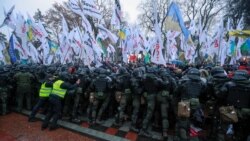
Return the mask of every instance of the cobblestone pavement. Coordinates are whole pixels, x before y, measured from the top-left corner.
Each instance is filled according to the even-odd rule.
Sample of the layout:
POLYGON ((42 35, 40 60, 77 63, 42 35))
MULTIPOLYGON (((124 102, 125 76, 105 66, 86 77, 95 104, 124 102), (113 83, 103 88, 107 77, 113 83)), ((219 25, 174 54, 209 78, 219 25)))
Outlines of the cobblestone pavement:
POLYGON ((32 123, 30 123, 26 120, 28 120, 27 116, 15 113, 11 113, 9 114, 4 116, 0 116, 0 141, 92 141, 96 140, 89 137, 61 128, 58 129, 54 131, 44 130, 46 131, 41 131, 41 123, 40 121, 32 123))

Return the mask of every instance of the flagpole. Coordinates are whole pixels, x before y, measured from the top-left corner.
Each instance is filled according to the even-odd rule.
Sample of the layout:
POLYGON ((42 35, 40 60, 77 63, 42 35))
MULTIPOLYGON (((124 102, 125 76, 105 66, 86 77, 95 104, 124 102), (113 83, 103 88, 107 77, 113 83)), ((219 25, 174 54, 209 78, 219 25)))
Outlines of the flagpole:
MULTIPOLYGON (((80 46, 81 50, 80 55, 80 59, 81 61, 82 54, 82 50, 83 50, 82 46, 80 46)), ((83 42, 81 37, 80 34, 79 28, 77 28, 78 33, 80 37, 81 42, 83 42)))
MULTIPOLYGON (((218 56, 218 60, 217 61, 221 63, 220 60, 221 62, 220 58, 221 54, 221 35, 220 33, 219 39, 219 43, 218 56)), ((217 65, 217 62, 216 63, 217 65)))

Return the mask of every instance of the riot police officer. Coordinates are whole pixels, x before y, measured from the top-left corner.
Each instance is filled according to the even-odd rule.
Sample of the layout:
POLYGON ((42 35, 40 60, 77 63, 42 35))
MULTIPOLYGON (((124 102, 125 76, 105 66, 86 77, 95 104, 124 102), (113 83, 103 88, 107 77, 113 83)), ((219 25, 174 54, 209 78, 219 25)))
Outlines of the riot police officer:
POLYGON ((0 82, 0 113, 1 115, 5 115, 6 114, 8 110, 7 105, 8 107, 8 86, 9 78, 8 73, 5 67, 4 69, 4 66, 0 66, 0 79, 1 77, 0 82))
POLYGON ((31 102, 31 84, 34 79, 34 76, 30 73, 28 71, 28 67, 25 65, 21 65, 20 68, 21 72, 19 72, 13 76, 16 81, 17 87, 16 91, 17 97, 16 96, 17 102, 17 111, 21 111, 23 107, 23 102, 25 97, 27 109, 30 110, 31 110, 32 107, 31 102))
POLYGON ((143 77, 143 81, 144 89, 145 90, 144 94, 143 94, 146 100, 147 106, 147 110, 146 115, 143 120, 142 127, 142 128, 139 133, 141 135, 148 136, 146 137, 151 137, 152 135, 148 130, 149 125, 152 117, 153 116, 153 112, 155 107, 155 99, 156 95, 159 91, 159 87, 161 86, 163 82, 161 78, 157 77, 157 69, 154 67, 147 67, 146 69, 146 73, 143 77))
POLYGON ((216 139, 216 133, 217 135, 216 129, 218 125, 219 119, 219 108, 222 104, 224 101, 224 99, 217 96, 221 95, 221 89, 224 84, 229 81, 229 79, 226 74, 224 69, 221 67, 218 66, 211 69, 211 76, 208 80, 207 85, 207 91, 206 95, 202 96, 201 99, 205 104, 204 108, 205 110, 206 120, 208 124, 207 125, 209 129, 208 133, 210 138, 214 140, 216 139))
POLYGON ((118 71, 118 73, 115 80, 115 86, 116 92, 115 94, 116 100, 119 104, 118 109, 117 108, 118 112, 116 115, 115 119, 115 124, 120 126, 122 123, 124 119, 125 115, 125 111, 127 107, 129 100, 130 102, 131 96, 131 89, 130 79, 131 79, 130 75, 125 67, 120 67, 118 71))
POLYGON ((81 82, 80 83, 78 87, 77 86, 76 95, 74 99, 74 102, 72 114, 72 122, 79 123, 80 121, 79 116, 78 118, 78 113, 82 115, 84 110, 88 109, 87 108, 88 102, 87 95, 84 95, 87 93, 87 89, 89 86, 91 82, 91 80, 89 76, 89 69, 87 68, 79 68, 77 72, 77 78, 79 78, 81 82))
MULTIPOLYGON (((198 69, 194 68, 190 68, 186 76, 179 80, 179 83, 176 91, 175 96, 178 101, 178 105, 176 129, 177 140, 185 141, 190 139, 192 138, 190 136, 190 128, 191 124, 195 124, 197 121, 195 114, 201 112, 200 102, 199 98, 205 91, 205 85, 201 79, 200 78, 200 73, 198 69)), ((199 138, 195 137, 193 139, 197 139, 199 138)), ((201 122, 203 121, 198 121, 201 122)))
POLYGON ((236 70, 232 79, 232 80, 224 84, 224 85, 221 89, 222 93, 218 96, 223 98, 225 102, 219 109, 220 113, 220 123, 218 127, 218 135, 217 140, 222 141, 224 141, 226 137, 236 141, 245 141, 250 134, 249 122, 250 116, 250 82, 248 72, 244 70, 236 70))
POLYGON ((173 93, 177 85, 174 79, 169 73, 166 69, 162 68, 159 73, 159 75, 163 81, 162 86, 160 89, 160 92, 157 94, 156 99, 157 105, 159 106, 160 116, 161 114, 162 126, 162 132, 163 138, 167 140, 168 135, 167 133, 169 126, 168 115, 170 104, 172 99, 173 93))
POLYGON ((139 132, 139 129, 138 129, 136 124, 138 119, 139 109, 140 109, 141 101, 143 90, 144 89, 143 86, 142 80, 143 74, 143 70, 139 68, 136 68, 133 72, 133 77, 131 78, 131 82, 132 98, 132 105, 133 110, 131 120, 132 118, 131 130, 137 132, 139 132))
POLYGON ((101 68, 98 69, 99 74, 96 79, 93 80, 90 85, 90 91, 92 92, 90 95, 89 100, 88 115, 90 124, 101 123, 102 116, 104 111, 107 107, 109 103, 110 99, 110 95, 108 92, 108 91, 111 87, 111 79, 106 75, 107 73, 105 69, 101 68), (100 109, 98 111, 98 106, 101 105, 100 109))

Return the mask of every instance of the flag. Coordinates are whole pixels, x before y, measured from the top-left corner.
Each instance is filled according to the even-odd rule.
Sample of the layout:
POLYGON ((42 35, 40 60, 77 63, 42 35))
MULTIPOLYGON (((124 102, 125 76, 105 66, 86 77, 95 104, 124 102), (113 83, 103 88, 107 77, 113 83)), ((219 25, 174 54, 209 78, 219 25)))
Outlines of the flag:
POLYGON ((111 24, 117 29, 120 29, 121 19, 122 14, 121 9, 120 1, 119 0, 115 0, 115 6, 112 16, 111 20, 111 24))
POLYGON ((223 21, 221 20, 219 25, 216 30, 216 32, 212 40, 211 45, 213 46, 211 50, 211 53, 214 53, 218 55, 219 57, 220 48, 222 44, 222 39, 224 27, 223 26, 223 21))
POLYGON ((83 13, 83 12, 80 6, 79 7, 80 3, 79 5, 79 0, 69 0, 68 5, 71 10, 75 13, 81 16, 83 13))
POLYGON ((105 57, 107 56, 107 47, 105 47, 104 43, 103 45, 103 40, 101 38, 97 38, 97 40, 96 40, 100 47, 101 47, 105 57))
POLYGON ((150 54, 148 53, 147 52, 144 56, 144 63, 146 64, 150 63, 150 54))
POLYGON ((15 7, 15 5, 13 5, 9 11, 6 13, 4 10, 5 16, 3 23, 0 25, 0 28, 6 25, 13 29, 14 30, 16 26, 15 25, 15 19, 13 17, 13 11, 15 7))
POLYGON ((28 41, 28 46, 31 58, 34 63, 39 63, 39 54, 37 50, 30 41, 29 43, 28 41))
POLYGON ((49 36, 48 35, 48 34, 43 25, 41 21, 38 21, 38 23, 32 25, 32 32, 34 36, 35 37, 39 39, 40 41, 49 36))
POLYGON ((162 64, 165 65, 166 63, 163 57, 162 51, 163 47, 163 43, 161 37, 161 32, 158 22, 157 10, 156 5, 157 3, 153 0, 152 1, 153 6, 154 20, 154 26, 156 37, 156 42, 154 46, 154 48, 152 48, 151 57, 151 62, 158 64, 162 64))
POLYGON ((236 44, 234 39, 230 39, 232 40, 229 40, 230 48, 230 54, 231 56, 235 56, 236 54, 236 44))
POLYGON ((225 62, 225 60, 227 57, 226 53, 227 51, 227 42, 223 39, 221 42, 220 51, 219 55, 220 59, 220 65, 223 66, 225 62))
POLYGON ((69 31, 67 23, 63 15, 62 16, 62 32, 66 37, 68 35, 69 31))
POLYGON ((249 37, 241 47, 241 51, 242 55, 249 56, 250 54, 250 39, 249 37))
POLYGON ((48 37, 48 34, 43 25, 41 21, 37 21, 39 22, 35 23, 32 17, 28 14, 27 25, 28 23, 28 29, 27 34, 29 41, 33 40, 34 39, 42 41, 44 38, 48 37))
POLYGON ((243 30, 244 26, 244 23, 243 18, 242 16, 238 24, 237 25, 236 29, 239 30, 243 30))
POLYGON ((236 49, 236 58, 237 60, 241 58, 242 57, 241 50, 241 46, 243 45, 244 41, 241 37, 240 39, 239 37, 236 49))
POLYGON ((228 17, 227 26, 227 31, 231 31, 233 27, 232 27, 231 23, 231 19, 229 18, 228 17))
POLYGON ((123 40, 126 38, 126 34, 124 30, 120 29, 118 32, 118 36, 123 40))
POLYGON ((71 30, 68 36, 68 42, 70 46, 71 47, 74 54, 77 55, 78 55, 79 51, 78 53, 78 49, 77 42, 79 41, 76 37, 77 29, 75 28, 71 30))
POLYGON ((167 14, 166 22, 166 26, 167 30, 180 31, 184 34, 186 40, 187 40, 189 35, 189 31, 187 30, 183 21, 183 19, 179 8, 177 4, 173 2, 172 2, 170 6, 169 10, 167 14))
POLYGON ((33 39, 32 27, 30 22, 28 21, 27 20, 28 25, 27 29, 28 27, 27 32, 27 37, 29 41, 32 41, 33 39))
POLYGON ((27 55, 25 51, 22 47, 21 43, 17 40, 17 38, 13 33, 12 35, 9 42, 9 55, 12 63, 14 63, 21 60, 22 59, 27 59, 27 55))
POLYGON ((113 45, 109 44, 108 49, 110 49, 110 50, 113 54, 115 51, 115 49, 113 45))
POLYGON ((55 53, 56 52, 58 48, 58 44, 53 41, 49 40, 48 42, 51 52, 55 53))
POLYGON ((118 37, 106 28, 102 25, 98 25, 98 29, 102 31, 106 32, 106 33, 111 41, 112 43, 116 43, 118 39, 118 37))
POLYGON ((3 52, 6 47, 5 46, 4 42, 0 41, 0 65, 5 64, 6 64, 6 62, 5 57, 3 52))
POLYGON ((24 18, 24 17, 20 12, 18 15, 17 13, 16 23, 16 27, 15 32, 17 36, 21 37, 25 37, 26 39, 26 36, 28 29, 26 21, 24 18))
POLYGON ((154 46, 151 51, 152 51, 151 54, 151 62, 155 63, 156 64, 160 64, 165 65, 166 63, 164 59, 162 54, 162 50, 160 46, 159 42, 156 42, 154 46))
POLYGON ((230 31, 229 34, 231 36, 235 36, 243 38, 246 38, 250 36, 250 30, 233 30, 235 31, 230 31))
POLYGON ((48 43, 48 39, 46 38, 45 38, 40 42, 42 42, 41 47, 42 52, 42 56, 43 64, 48 65, 50 64, 49 60, 50 52, 50 48, 48 43))
POLYGON ((83 9, 82 8, 83 13, 90 16, 95 18, 100 19, 102 18, 102 16, 99 10, 93 0, 81 0, 81 4, 83 9))

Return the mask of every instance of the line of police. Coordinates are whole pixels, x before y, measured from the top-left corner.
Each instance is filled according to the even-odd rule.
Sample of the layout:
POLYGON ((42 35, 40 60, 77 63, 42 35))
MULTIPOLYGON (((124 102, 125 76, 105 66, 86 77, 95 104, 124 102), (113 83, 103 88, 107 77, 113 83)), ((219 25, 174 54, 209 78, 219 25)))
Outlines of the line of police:
POLYGON ((115 124, 120 127, 125 120, 132 120, 131 130, 148 137, 152 136, 149 130, 151 123, 155 126, 161 124, 163 138, 167 140, 170 125, 174 122, 175 136, 175 140, 185 141, 186 140, 202 140, 202 138, 197 136, 198 129, 205 129, 207 135, 203 139, 207 139, 223 141, 229 139, 240 141, 245 141, 250 133, 250 80, 247 72, 242 70, 237 70, 232 78, 228 78, 223 67, 217 67, 199 70, 191 67, 183 69, 183 72, 177 69, 166 68, 162 66, 148 65, 122 65, 106 64, 98 68, 90 69, 84 66, 56 65, 51 66, 35 65, 12 65, 0 66, 0 111, 2 115, 7 114, 9 105, 16 106, 16 110, 20 111, 24 108, 23 103, 25 101, 27 110, 33 110, 28 120, 31 122, 35 121, 35 115, 42 107, 46 117, 42 125, 42 131, 48 127, 52 130, 57 128, 57 120, 61 117, 64 119, 70 118, 73 122, 80 122, 80 118, 86 111, 89 121, 92 125, 104 123, 102 121, 115 115, 115 124), (51 125, 49 122, 52 117, 51 125))

